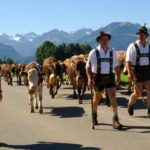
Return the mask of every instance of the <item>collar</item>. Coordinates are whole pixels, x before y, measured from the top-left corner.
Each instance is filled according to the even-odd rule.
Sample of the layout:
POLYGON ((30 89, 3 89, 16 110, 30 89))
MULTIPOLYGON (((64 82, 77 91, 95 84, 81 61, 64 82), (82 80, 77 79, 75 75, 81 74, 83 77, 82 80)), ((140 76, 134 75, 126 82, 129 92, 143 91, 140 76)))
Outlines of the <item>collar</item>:
MULTIPOLYGON (((142 46, 143 47, 140 43, 140 41, 138 39, 135 43, 139 44, 138 45, 138 46, 142 46)), ((145 48, 146 47, 150 45, 150 44, 148 40, 147 41, 145 48)))
MULTIPOLYGON (((100 51, 104 51, 101 47, 101 45, 99 45, 95 48, 98 49, 100 51)), ((113 50, 109 47, 107 51, 107 52, 111 50, 113 50)))

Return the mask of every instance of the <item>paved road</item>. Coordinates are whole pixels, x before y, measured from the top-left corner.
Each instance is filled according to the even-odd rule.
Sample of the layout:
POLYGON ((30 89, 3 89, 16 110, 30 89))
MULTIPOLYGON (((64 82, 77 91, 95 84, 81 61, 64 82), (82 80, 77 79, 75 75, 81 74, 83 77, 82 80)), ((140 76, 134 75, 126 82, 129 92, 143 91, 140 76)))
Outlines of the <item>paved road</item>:
MULTIPOLYGON (((48 90, 44 86, 44 98, 43 102, 44 108, 44 113, 45 114, 41 115, 37 112, 33 114, 30 114, 30 108, 28 104, 28 97, 26 88, 24 86, 18 87, 14 84, 13 88, 9 86, 3 82, 3 94, 4 98, 0 105, 0 150, 3 149, 5 150, 10 149, 49 150, 115 150, 150 150, 150 119, 146 118, 146 111, 141 101, 139 101, 137 105, 137 109, 134 117, 129 117, 126 110, 127 100, 120 97, 123 96, 118 94, 119 100, 119 111, 121 123, 127 126, 124 131, 116 131, 112 128, 111 123, 111 112, 109 107, 103 106, 99 107, 99 122, 102 123, 93 130, 91 128, 91 109, 89 97, 89 93, 86 94, 86 99, 82 105, 78 104, 77 100, 72 99, 72 90, 68 87, 62 86, 56 98, 57 99, 51 99, 48 94, 48 90), (142 109, 140 109, 139 105, 142 105, 142 109)), ((128 97, 124 95, 126 98, 128 97)))

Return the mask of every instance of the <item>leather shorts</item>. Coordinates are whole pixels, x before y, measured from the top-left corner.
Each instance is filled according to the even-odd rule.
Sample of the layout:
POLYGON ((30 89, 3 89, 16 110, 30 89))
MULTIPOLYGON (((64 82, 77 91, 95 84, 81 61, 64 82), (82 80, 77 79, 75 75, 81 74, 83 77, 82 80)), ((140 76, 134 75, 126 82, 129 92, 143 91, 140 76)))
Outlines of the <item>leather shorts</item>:
POLYGON ((106 88, 111 88, 116 87, 115 79, 115 75, 113 74, 93 74, 94 88, 95 91, 102 91, 106 88))
POLYGON ((150 79, 150 66, 135 66, 134 68, 134 72, 133 70, 136 82, 142 82, 149 81, 150 79))

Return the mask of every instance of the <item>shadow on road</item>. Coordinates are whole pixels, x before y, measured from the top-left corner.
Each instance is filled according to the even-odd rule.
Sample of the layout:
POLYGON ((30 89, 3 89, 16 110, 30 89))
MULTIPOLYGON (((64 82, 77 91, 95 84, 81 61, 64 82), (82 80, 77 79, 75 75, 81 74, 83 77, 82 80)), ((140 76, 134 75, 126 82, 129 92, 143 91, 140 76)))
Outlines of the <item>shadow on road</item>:
POLYGON ((147 131, 135 131, 133 132, 144 133, 150 133, 150 126, 124 126, 124 129, 127 130, 138 129, 145 130, 147 131))
POLYGON ((60 118, 70 118, 79 117, 83 117, 85 113, 84 109, 81 107, 48 107, 50 108, 46 107, 46 109, 51 109, 51 111, 47 113, 44 114, 49 114, 53 116, 60 116, 60 118))
MULTIPOLYGON (((67 100, 74 100, 75 99, 73 95, 74 94, 63 94, 63 96, 66 96, 67 100)), ((86 100, 90 100, 91 95, 89 93, 85 93, 83 97, 83 101, 86 100)), ((78 97, 77 98, 78 100, 78 97)))
MULTIPOLYGON (((122 130, 118 130, 121 131, 129 132, 142 133, 150 133, 150 126, 136 126, 132 125, 134 126, 123 125, 123 126, 122 130), (138 131, 133 131, 135 130, 140 130, 138 131), (143 131, 144 129, 146 131, 143 131), (140 131, 141 129, 142 131, 140 131)), ((104 130, 111 131, 115 131, 113 128, 112 130, 110 129, 99 128, 102 126, 107 126, 112 127, 112 124, 100 123, 98 124, 100 125, 95 126, 95 130, 104 130)))
POLYGON ((37 142, 39 143, 28 145, 11 145, 3 143, 0 143, 0 148, 6 148, 17 149, 21 149, 36 150, 101 150, 100 148, 92 147, 83 147, 83 145, 75 144, 62 143, 58 143, 42 142, 37 142))
POLYGON ((148 120, 148 116, 134 116, 134 118, 143 118, 143 119, 147 118, 148 120))
MULTIPOLYGON (((126 98, 122 97, 117 97, 118 106, 120 106, 122 108, 127 108, 128 102, 128 100, 126 98)), ((137 103, 136 101, 134 108, 135 110, 138 109, 146 109, 146 106, 140 98, 138 101, 137 99, 137 103)))
POLYGON ((117 97, 117 102, 119 107, 120 106, 122 108, 127 108, 127 106, 128 102, 126 98, 122 97, 117 97))
POLYGON ((139 101, 138 99, 135 105, 135 109, 146 109, 147 107, 140 98, 139 101))

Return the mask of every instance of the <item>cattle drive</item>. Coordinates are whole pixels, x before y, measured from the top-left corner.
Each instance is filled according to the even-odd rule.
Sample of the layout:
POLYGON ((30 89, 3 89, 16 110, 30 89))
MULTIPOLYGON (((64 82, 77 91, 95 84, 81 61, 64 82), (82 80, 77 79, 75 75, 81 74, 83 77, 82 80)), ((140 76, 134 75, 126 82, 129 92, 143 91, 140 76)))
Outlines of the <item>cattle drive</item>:
MULTIPOLYGON (((52 99, 54 99, 61 85, 66 83, 66 85, 71 86, 72 86, 73 91, 72 89, 74 99, 78 98, 78 103, 81 104, 83 103, 84 97, 85 92, 89 90, 87 76, 85 66, 89 55, 85 55, 81 54, 79 55, 75 55, 63 61, 57 60, 53 57, 51 56, 47 58, 43 61, 43 64, 40 68, 37 62, 32 62, 29 64, 11 64, 13 65, 6 64, 2 64, 1 67, 1 76, 3 76, 5 81, 10 85, 13 86, 15 81, 17 86, 18 85, 25 85, 27 88, 29 92, 29 98, 30 96, 29 102, 31 106, 31 111, 33 114, 34 110, 34 102, 33 98, 35 94, 35 108, 38 109, 38 105, 39 105, 41 114, 43 112, 42 105, 42 93, 43 79, 48 89, 48 91, 52 99), (38 97, 40 101, 38 104, 38 97), (65 81, 62 79, 65 78, 65 81), (35 70, 33 69, 36 68, 35 70)), ((126 68, 125 63, 126 51, 122 50, 118 51, 117 52, 117 59, 121 69, 123 73, 125 72, 126 74, 126 68)), ((129 84, 130 86, 130 81, 129 84)))
MULTIPOLYGON (((34 111, 34 108, 38 109, 38 107, 40 108, 39 112, 42 113, 43 111, 42 105, 43 89, 43 79, 48 89, 48 92, 53 100, 58 92, 58 91, 62 84, 67 83, 71 83, 66 85, 71 86, 72 86, 73 91, 72 89, 74 99, 78 98, 78 103, 81 104, 83 103, 84 97, 85 92, 90 89, 89 88, 87 82, 87 76, 85 66, 89 55, 85 55, 81 54, 79 55, 75 55, 63 61, 56 60, 53 56, 46 58, 43 62, 43 64, 40 68, 38 63, 36 62, 32 62, 29 64, 2 64, 1 67, 1 76, 3 76, 5 80, 8 84, 9 85, 13 86, 15 81, 17 86, 18 85, 25 85, 27 88, 29 95, 29 103, 31 106, 31 113, 35 112, 34 111), (65 78, 65 81, 63 81, 63 78, 65 78)), ((117 57, 118 61, 122 66, 123 69, 125 66, 125 57, 126 52, 124 51, 117 51, 117 57)))
MULTIPOLYGON (((123 126, 119 120, 117 108, 116 91, 120 86, 128 91, 128 94, 131 94, 128 105, 128 112, 131 117, 134 113, 134 104, 139 96, 147 106, 148 110, 147 114, 150 118, 150 101, 149 99, 145 101, 142 94, 143 84, 148 93, 149 87, 149 58, 150 58, 148 54, 141 54, 140 48, 140 43, 147 43, 148 32, 146 27, 141 27, 137 33, 138 41, 130 45, 127 52, 123 50, 117 51, 107 45, 111 39, 111 35, 104 32, 100 32, 96 39, 98 45, 95 49, 91 50, 89 54, 85 54, 75 55, 62 61, 55 58, 51 56, 44 59, 41 65, 36 62, 31 62, 28 64, 1 64, 0 69, 1 76, 8 85, 13 86, 15 81, 17 86, 25 86, 29 97, 30 112, 34 113, 36 108, 40 114, 43 114, 43 86, 46 86, 47 92, 50 94, 49 99, 56 99, 60 88, 63 88, 63 86, 68 86, 72 91, 70 93, 73 99, 77 99, 78 104, 84 106, 85 93, 91 91, 92 125, 93 128, 99 124, 97 118, 97 109, 98 105, 101 100, 104 93, 106 94, 106 99, 110 100, 108 105, 112 107, 112 125, 114 129, 122 130, 123 126), (126 84, 122 84, 121 77, 124 76, 129 79, 126 84), (137 51, 137 58, 134 58, 134 56, 130 56, 132 52, 135 55, 137 51), (141 73, 143 71, 148 73, 146 74, 141 73), (141 39, 141 35, 146 36, 141 39), (142 58, 147 57, 146 61, 142 58), (138 67, 142 70, 140 73, 138 67), (142 60, 140 65, 140 59, 142 60), (144 75, 145 79, 142 78, 144 75)), ((2 96, 1 81, 0 82, 0 101, 2 100, 2 96)), ((147 51, 150 49, 147 45, 147 51)))
MULTIPOLYGON (((47 58, 43 61, 43 65, 41 66, 36 62, 32 62, 29 64, 2 64, 0 68, 1 74, 4 78, 5 82, 12 86, 13 86, 15 81, 18 86, 22 85, 26 86, 28 92, 29 102, 29 103, 31 107, 30 113, 34 113, 35 109, 39 109, 39 113, 43 113, 42 98, 43 100, 43 86, 45 83, 48 90, 47 90, 50 95, 50 98, 54 99, 58 91, 61 86, 62 85, 66 83, 67 86, 71 86, 74 99, 78 98, 78 104, 82 104, 84 100, 84 96, 85 92, 89 90, 87 76, 85 66, 89 55, 85 55, 81 54, 79 55, 75 55, 63 61, 57 60, 53 57, 51 56, 47 58), (65 81, 63 80, 65 77, 65 81)), ((120 66, 122 70, 123 71, 125 67, 125 62, 126 52, 124 51, 117 51, 117 59, 120 64, 120 66)))

